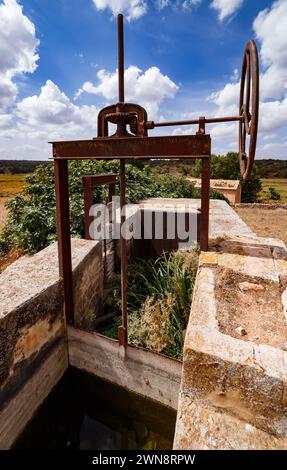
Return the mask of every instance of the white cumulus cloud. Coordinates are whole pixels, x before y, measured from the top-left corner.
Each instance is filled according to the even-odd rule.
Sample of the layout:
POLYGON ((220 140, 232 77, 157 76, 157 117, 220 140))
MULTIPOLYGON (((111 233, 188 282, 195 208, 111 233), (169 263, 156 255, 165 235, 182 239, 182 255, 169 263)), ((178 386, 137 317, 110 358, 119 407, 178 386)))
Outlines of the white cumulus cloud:
POLYGON ((235 83, 229 83, 225 85, 223 89, 213 93, 213 94, 207 99, 214 102, 218 107, 218 112, 226 114, 235 112, 235 107, 238 106, 239 98, 240 86, 239 82, 235 83))
MULTIPOLYGON (((269 142, 268 147, 261 145, 261 141, 270 133, 274 137, 274 151, 279 151, 279 147, 275 145, 276 141, 279 142, 287 126, 287 13, 287 0, 280 0, 274 2, 271 7, 260 12, 254 21, 253 26, 254 31, 259 44, 259 51, 261 59, 262 67, 260 82, 259 147, 257 154, 266 156, 266 150, 270 151, 273 143, 269 142)), ((209 98, 217 107, 215 114, 222 116, 236 114, 238 113, 239 90, 239 82, 228 83, 220 90, 213 93, 209 98)), ((285 150, 285 155, 283 155, 283 144, 280 148, 280 155, 287 157, 287 147, 285 150)), ((217 131, 215 126, 212 131, 214 136, 218 136, 221 131, 217 131)))
POLYGON ((51 153, 50 145, 46 144, 48 140, 92 137, 96 135, 96 120, 98 109, 94 106, 77 106, 62 92, 56 84, 49 80, 43 85, 39 93, 25 98, 20 101, 16 101, 18 90, 15 78, 21 74, 32 73, 36 70, 39 57, 37 53, 39 42, 36 36, 35 26, 28 17, 24 14, 22 6, 15 0, 4 0, 0 5, 0 145, 1 149, 0 154, 1 158, 47 158, 51 153), (14 145, 10 145, 12 138, 14 145))
POLYGON ((261 89, 263 98, 279 98, 286 93, 287 87, 287 4, 286 0, 280 0, 273 3, 271 9, 266 9, 259 13, 254 21, 253 26, 257 39, 261 43, 260 54, 263 65, 266 69, 262 77, 262 84, 261 89))
POLYGON ((171 4, 171 0, 156 0, 156 5, 159 10, 161 10, 165 8, 171 4))
POLYGON ((202 2, 202 0, 186 0, 182 1, 178 0, 156 0, 156 5, 159 10, 163 10, 165 8, 169 6, 171 6, 178 9, 178 8, 182 8, 184 10, 188 10, 202 2))
POLYGON ((200 4, 202 0, 184 0, 182 4, 182 8, 185 9, 191 9, 192 7, 200 4))
POLYGON ((3 110, 13 103, 17 95, 17 86, 13 80, 16 75, 24 73, 32 73, 36 68, 39 57, 37 53, 37 49, 39 42, 36 37, 34 24, 23 14, 22 6, 15 0, 5 0, 0 6, 0 110, 3 110))
MULTIPOLYGON (((276 100, 261 102, 260 109, 261 112, 260 127, 261 132, 269 133, 275 130, 278 130, 282 128, 287 128, 287 93, 282 100, 276 100)), ((287 147, 286 149, 286 157, 287 155, 287 147)))
POLYGON ((240 9, 243 4, 244 0, 213 0, 210 6, 214 9, 218 11, 218 17, 220 21, 222 21, 226 18, 232 15, 239 9, 240 9))
POLYGON ((137 19, 145 14, 147 10, 147 2, 144 0, 93 0, 94 3, 97 9, 100 10, 110 9, 113 15, 116 15, 120 13, 126 14, 129 21, 137 19))
MULTIPOLYGON (((151 67, 144 72, 135 66, 129 66, 125 71, 125 87, 126 93, 125 100, 129 102, 135 102, 146 108, 151 118, 155 118, 158 112, 161 103, 167 98, 173 98, 178 90, 178 86, 167 76, 162 74, 159 68, 155 67, 151 67)), ((76 94, 75 98, 78 98, 83 92, 101 95, 108 101, 116 101, 118 90, 117 86, 118 80, 117 71, 110 73, 104 70, 100 70, 97 75, 99 83, 95 84, 86 81, 76 94)))
POLYGON ((0 130, 7 129, 9 129, 11 125, 12 120, 12 116, 9 114, 0 114, 0 130))
POLYGON ((0 114, 0 145, 1 149, 0 156, 3 158, 31 158, 44 159, 51 156, 51 147, 47 141, 71 139, 91 138, 96 135, 96 121, 98 110, 95 106, 76 106, 59 88, 53 81, 47 79, 47 82, 43 85, 39 94, 25 98, 18 103, 13 113, 9 115, 0 114), (11 139, 18 144, 11 147, 11 139))
POLYGON ((84 131, 87 126, 89 128, 95 124, 97 114, 97 110, 95 106, 77 106, 71 102, 69 98, 65 95, 53 81, 48 80, 41 89, 40 94, 25 98, 18 103, 16 114, 26 126, 42 129, 52 130, 57 133, 66 134, 72 131, 76 131, 78 127, 84 131))
MULTIPOLYGON (((98 10, 101 11, 107 9, 111 11, 114 16, 120 13, 126 14, 128 21, 135 20, 146 14, 148 10, 148 0, 92 0, 98 10)), ((153 2, 149 2, 155 4, 156 8, 160 11, 168 7, 172 7, 178 9, 188 10, 202 2, 202 0, 186 0, 182 1, 178 0, 156 0, 153 2)))

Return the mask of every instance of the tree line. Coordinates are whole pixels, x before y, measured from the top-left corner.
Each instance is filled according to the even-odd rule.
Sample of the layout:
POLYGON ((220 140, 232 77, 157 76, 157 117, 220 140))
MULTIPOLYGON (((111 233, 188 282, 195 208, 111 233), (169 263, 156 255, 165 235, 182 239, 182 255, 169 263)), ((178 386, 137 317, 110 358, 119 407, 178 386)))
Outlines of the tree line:
POLYGON ((40 164, 48 164, 48 162, 42 161, 17 160, 0 160, 0 174, 28 174, 33 173, 36 168, 40 164))

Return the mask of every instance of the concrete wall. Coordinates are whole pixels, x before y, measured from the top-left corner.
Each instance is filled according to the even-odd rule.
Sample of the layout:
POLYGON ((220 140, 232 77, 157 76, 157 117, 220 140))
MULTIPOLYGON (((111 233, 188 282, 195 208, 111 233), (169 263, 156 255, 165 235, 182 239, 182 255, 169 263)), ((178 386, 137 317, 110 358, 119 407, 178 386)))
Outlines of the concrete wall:
MULTIPOLYGON (((226 294, 215 280, 219 273, 226 275, 231 271, 238 276, 248 276, 249 281, 243 280, 244 290, 254 292, 250 299, 265 300, 262 296, 272 292, 282 293, 282 316, 287 318, 287 257, 285 244, 277 240, 258 238, 224 201, 211 201, 210 214, 210 253, 202 254, 186 339, 175 443, 176 449, 196 449, 287 448, 286 393, 287 381, 286 348, 249 338, 234 337, 230 332, 223 331, 219 319, 222 312, 216 303, 215 292, 226 294)), ((57 246, 54 244, 34 256, 21 258, 0 275, 0 449, 9 448, 37 409, 67 368, 69 363, 176 409, 181 371, 181 364, 177 361, 135 348, 127 347, 126 355, 116 342, 91 333, 69 328, 67 345, 67 331, 63 315, 63 303, 62 284, 59 280, 57 246)), ((94 319, 102 313, 103 265, 101 242, 73 239, 72 244, 76 326, 92 330, 94 319)), ((181 199, 176 204, 192 203, 196 210, 201 202, 181 199)), ((274 339, 276 335, 270 326, 266 328, 267 336, 274 339)), ((235 318, 240 310, 240 301, 236 302, 235 318)), ((256 310, 249 298, 251 315, 256 310)), ((159 200, 167 206, 174 200, 159 200)), ((158 200, 150 200, 145 203, 152 204, 158 200)), ((276 311, 268 320, 278 316, 276 311)), ((272 312, 269 302, 267 312, 272 312)), ((235 290, 232 305, 237 294, 235 290)))
POLYGON ((229 201, 232 205, 241 203, 241 186, 237 187, 239 188, 233 189, 227 189, 223 188, 217 189, 218 191, 219 192, 223 194, 229 201))
MULTIPOLYGON (((62 284, 59 279, 58 270, 57 244, 55 243, 32 257, 25 256, 14 263, 0 275, 0 449, 8 448, 22 430, 37 408, 60 378, 68 366, 68 355, 66 329, 63 313, 63 301, 62 284)), ((93 319, 102 311, 102 267, 101 244, 97 242, 73 239, 72 243, 73 263, 73 279, 75 291, 75 315, 78 322, 90 328, 93 319)))
POLYGON ((68 327, 68 333, 69 355, 71 365, 103 379, 111 382, 133 392, 177 410, 177 406, 182 366, 180 361, 149 351, 128 345, 125 351, 117 341, 102 336, 95 333, 91 333, 68 327))
MULTIPOLYGON (((242 190, 240 180, 230 180, 214 179, 210 179, 210 187, 216 191, 224 195, 232 205, 237 204, 241 202, 241 194, 242 190)), ((189 176, 188 180, 194 184, 196 188, 201 188, 201 179, 195 178, 190 178, 189 176)))
POLYGON ((266 239, 255 237, 235 237, 219 241, 213 248, 213 252, 201 254, 193 301, 185 341, 183 360, 183 369, 174 445, 175 449, 229 450, 276 449, 287 449, 287 420, 286 416, 287 358, 286 348, 287 318, 287 249, 281 240, 266 239))
MULTIPOLYGON (((82 329, 70 328, 68 337, 63 311, 63 289, 62 282, 59 278, 57 244, 55 243, 33 256, 25 256, 14 263, 0 275, 0 449, 7 449, 11 447, 37 409, 60 379, 69 365, 75 366, 120 385, 132 391, 176 409, 181 373, 181 362, 136 348, 128 347, 124 355, 117 342, 86 331, 94 329, 94 322, 103 312, 103 292, 104 278, 102 242, 76 239, 71 239, 72 253, 75 325, 82 329)), ((113 268, 115 252, 111 249, 112 260, 109 269, 113 268)), ((128 254, 132 249, 132 239, 128 244, 128 254)))
MULTIPOLYGON (((192 222, 197 218, 197 233, 194 233, 194 238, 199 240, 200 220, 200 211, 201 203, 200 199, 172 198, 153 198, 143 201, 138 205, 128 206, 126 214, 126 224, 130 232, 133 233, 137 224, 143 229, 142 223, 143 219, 143 214, 162 214, 164 221, 167 214, 175 211, 179 214, 184 214, 186 219, 186 227, 188 227, 188 216, 192 222)), ((236 213, 225 201, 217 200, 210 200, 210 215, 209 238, 211 242, 219 237, 242 235, 243 236, 250 236, 254 235, 252 231, 236 213)), ((149 239, 135 240, 131 237, 127 242, 127 257, 128 259, 134 256, 144 258, 145 256, 158 257, 164 251, 166 251, 178 249, 180 240, 172 240, 168 239, 158 240, 149 239)), ((114 241, 111 239, 106 241, 107 247, 107 255, 104 260, 105 272, 105 277, 107 280, 112 279, 114 270, 120 268, 120 244, 118 238, 114 241)), ((120 211, 116 210, 116 232, 120 233, 120 211)))

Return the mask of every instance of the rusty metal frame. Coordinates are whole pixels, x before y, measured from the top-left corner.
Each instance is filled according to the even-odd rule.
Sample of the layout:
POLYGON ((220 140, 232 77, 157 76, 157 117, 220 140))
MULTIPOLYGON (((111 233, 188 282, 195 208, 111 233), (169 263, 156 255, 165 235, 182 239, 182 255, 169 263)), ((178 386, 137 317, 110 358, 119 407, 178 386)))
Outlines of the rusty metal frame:
MULTIPOLYGON (((118 79, 119 102, 103 109, 98 116, 98 137, 91 140, 82 140, 66 142, 53 142, 53 152, 55 171, 56 203, 58 244, 60 276, 63 280, 64 290, 65 312, 67 322, 74 324, 73 299, 73 286, 69 210, 68 160, 120 159, 120 196, 121 218, 120 236, 122 324, 119 328, 118 336, 120 345, 127 346, 127 300, 126 296, 127 276, 126 241, 122 235, 122 228, 126 218, 124 211, 126 201, 125 196, 126 179, 125 174, 125 164, 127 159, 202 159, 202 186, 200 228, 200 246, 203 251, 208 251, 209 210, 210 169, 211 151, 211 140, 209 135, 205 134, 205 125, 208 121, 203 116, 196 122, 200 126, 196 135, 149 137, 147 130, 157 126, 170 125, 174 123, 163 123, 157 124, 147 120, 147 113, 141 106, 125 102, 124 85, 124 52, 123 15, 118 15, 118 79), (109 122, 117 125, 117 131, 113 136, 108 136, 108 126, 109 122), (127 132, 127 125, 132 133, 127 132)), ((94 184, 109 184, 109 175, 83 177, 85 197, 85 225, 86 237, 89 238, 88 229, 90 223, 89 210, 92 203, 92 188, 94 184)))
MULTIPOLYGON (((200 228, 200 247, 202 251, 208 251, 210 173, 211 159, 211 138, 205 132, 206 124, 237 121, 239 124, 241 172, 245 180, 251 172, 255 153, 258 121, 259 81, 258 52, 254 41, 250 41, 246 47, 242 71, 239 114, 235 116, 206 118, 200 117, 194 120, 163 122, 148 121, 146 110, 139 105, 125 102, 123 16, 119 13, 118 18, 118 103, 108 106, 98 113, 98 137, 91 140, 81 140, 66 142, 53 142, 53 152, 55 173, 57 227, 60 277, 63 281, 66 321, 74 324, 73 299, 73 287, 70 230, 69 209, 68 160, 120 159, 120 190, 121 224, 120 244, 121 262, 122 324, 119 328, 118 336, 120 345, 127 346, 126 264, 126 241, 122 235, 122 228, 126 218, 123 210, 125 206, 125 164, 127 159, 202 159, 202 182, 200 228), (190 125, 198 124, 198 132, 194 135, 148 137, 148 130, 160 127, 190 125), (251 140, 248 156, 245 151, 246 134, 250 134, 251 140), (109 123, 116 124, 117 128, 115 134, 109 136, 109 123), (249 108, 250 100, 250 90, 252 90, 252 109, 250 114, 249 108), (244 103, 245 80, 246 82, 247 96, 244 103)), ((92 176, 84 178, 85 206, 85 224, 86 238, 89 238, 88 229, 90 224, 89 209, 92 204, 92 184, 108 184, 109 176, 104 176, 92 176)))
MULTIPOLYGON (((84 215, 85 235, 85 239, 89 240, 93 239, 90 236, 89 229, 92 222, 93 218, 90 214, 90 209, 93 204, 93 188, 96 186, 108 185, 108 196, 107 201, 108 205, 112 204, 113 198, 115 196, 116 188, 116 174, 108 173, 109 174, 87 175, 82 177, 84 197, 84 215)), ((115 313, 109 313, 101 316, 95 320, 94 325, 97 326, 106 321, 111 319, 115 317, 115 313)), ((107 249, 107 243, 105 237, 102 241, 104 250, 104 278, 107 279, 107 267, 106 263, 107 249)))
MULTIPOLYGON (((110 210, 112 202, 114 196, 116 191, 116 175, 111 173, 107 174, 91 175, 84 176, 82 177, 84 196, 84 215, 85 235, 85 239, 91 240, 91 237, 89 231, 91 225, 93 221, 93 218, 90 214, 90 209, 93 204, 93 187, 98 186, 108 185, 108 194, 107 203, 110 210)), ((103 239, 104 257, 104 278, 107 279, 107 266, 106 262, 107 252, 107 242, 105 238, 103 239)))
MULTIPOLYGON (((57 228, 58 238, 60 275, 63 280, 64 286, 65 312, 67 321, 74 324, 72 270, 70 236, 69 205, 68 174, 68 160, 82 160, 107 159, 120 159, 120 202, 121 210, 125 205, 125 160, 141 159, 168 158, 178 159, 193 158, 202 160, 202 182, 200 236, 200 247, 202 251, 208 251, 209 211, 210 169, 211 151, 211 141, 210 136, 203 133, 202 121, 197 135, 165 137, 119 138, 99 138, 88 141, 58 142, 53 142, 53 151, 55 170, 56 202, 57 212, 57 228)), ((122 236, 122 229, 120 239, 121 266, 122 316, 122 324, 119 328, 119 343, 124 346, 127 344, 127 316, 126 293, 126 272, 127 268, 126 255, 126 241, 122 236)), ((125 214, 121 212, 121 229, 125 221, 125 214)))
POLYGON ((107 174, 89 175, 82 177, 83 184, 84 198, 84 212, 85 234, 85 239, 90 240, 89 228, 93 220, 92 216, 90 216, 90 209, 93 204, 93 188, 96 186, 107 185, 109 193, 108 196, 108 203, 112 202, 113 195, 115 197, 116 181, 116 175, 111 173, 107 174))
POLYGON ((60 278, 63 283, 64 299, 64 313, 66 322, 73 325, 74 324, 73 293, 72 261, 71 250, 70 225, 69 196, 68 171, 68 162, 64 160, 55 160, 54 163, 55 183, 56 203, 56 212, 57 234, 58 246, 59 272, 60 278))
POLYGON ((108 137, 85 140, 53 142, 53 155, 54 159, 82 160, 98 159, 102 160, 125 159, 172 159, 209 158, 211 149, 211 140, 209 135, 200 133, 196 135, 165 136, 151 137, 135 137, 131 138, 123 137, 108 137))

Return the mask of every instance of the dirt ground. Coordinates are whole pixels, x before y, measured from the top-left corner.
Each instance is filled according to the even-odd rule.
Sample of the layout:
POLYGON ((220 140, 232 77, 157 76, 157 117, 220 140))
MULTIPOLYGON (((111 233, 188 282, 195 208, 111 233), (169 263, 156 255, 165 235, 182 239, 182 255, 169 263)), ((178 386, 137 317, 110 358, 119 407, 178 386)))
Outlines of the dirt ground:
POLYGON ((243 219, 258 236, 276 238, 282 239, 287 244, 287 209, 269 209, 253 208, 239 208, 235 210, 242 219, 243 219))
POLYGON ((21 249, 17 248, 12 248, 10 251, 3 256, 0 256, 0 274, 9 266, 15 261, 25 254, 24 253, 21 249))
POLYGON ((215 292, 217 307, 219 326, 222 333, 239 338, 245 341, 252 341, 258 344, 267 344, 287 351, 287 326, 284 314, 283 305, 281 301, 281 292, 284 288, 273 282, 236 273, 228 269, 221 268, 217 270, 216 277, 216 287, 215 292))

